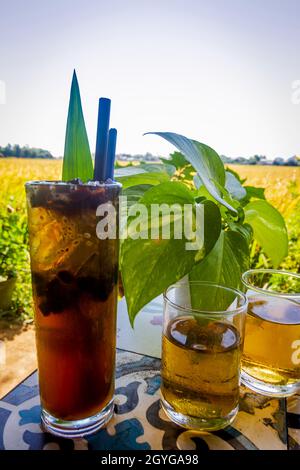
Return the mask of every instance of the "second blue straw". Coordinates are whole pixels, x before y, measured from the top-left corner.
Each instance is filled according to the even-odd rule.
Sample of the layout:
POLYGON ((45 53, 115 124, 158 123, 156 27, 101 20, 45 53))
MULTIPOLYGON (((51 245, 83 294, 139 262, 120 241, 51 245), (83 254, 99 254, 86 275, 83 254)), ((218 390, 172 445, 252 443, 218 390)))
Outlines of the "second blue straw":
POLYGON ((100 98, 99 102, 97 130, 96 147, 95 157, 94 180, 104 182, 107 178, 113 179, 113 175, 115 155, 117 131, 114 129, 109 130, 111 100, 107 98, 100 98))

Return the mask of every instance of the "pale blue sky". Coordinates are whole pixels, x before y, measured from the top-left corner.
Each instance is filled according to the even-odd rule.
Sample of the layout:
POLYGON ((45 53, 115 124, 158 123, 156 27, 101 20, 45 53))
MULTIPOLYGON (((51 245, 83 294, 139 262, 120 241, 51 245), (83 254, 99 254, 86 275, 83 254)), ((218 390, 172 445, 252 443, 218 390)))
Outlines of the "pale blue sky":
POLYGON ((73 67, 77 70, 87 128, 92 151, 94 152, 98 96, 106 96, 112 99, 111 125, 118 128, 119 136, 117 151, 132 153, 147 152, 167 154, 172 147, 155 136, 142 136, 143 132, 169 130, 187 135, 208 144, 221 153, 232 156, 247 156, 256 153, 266 154, 269 158, 300 154, 300 104, 292 104, 292 82, 300 79, 300 0, 106 0, 0 0, 0 79, 6 83, 6 104, 0 104, 0 146, 8 142, 48 148, 56 155, 62 155, 70 85, 73 67))

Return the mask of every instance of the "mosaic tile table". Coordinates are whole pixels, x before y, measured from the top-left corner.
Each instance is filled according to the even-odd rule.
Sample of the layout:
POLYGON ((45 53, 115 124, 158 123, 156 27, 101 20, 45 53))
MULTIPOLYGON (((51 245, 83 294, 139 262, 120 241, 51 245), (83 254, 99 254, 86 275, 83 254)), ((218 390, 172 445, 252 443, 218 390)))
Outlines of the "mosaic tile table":
POLYGON ((66 440, 43 432, 40 426, 40 403, 36 372, 19 385, 0 401, 0 449, 34 449, 127 450, 169 449, 224 450, 253 450, 257 449, 300 450, 300 396, 295 396, 286 400, 271 399, 254 393, 242 387, 239 413, 232 426, 218 432, 203 434, 186 430, 170 422, 160 407, 159 400, 160 372, 159 343, 161 324, 161 301, 159 300, 147 307, 141 316, 135 332, 131 331, 126 323, 126 313, 122 304, 119 309, 117 366, 116 381, 115 415, 108 425, 97 433, 84 439, 66 440), (142 341, 141 331, 147 331, 147 344, 142 341))

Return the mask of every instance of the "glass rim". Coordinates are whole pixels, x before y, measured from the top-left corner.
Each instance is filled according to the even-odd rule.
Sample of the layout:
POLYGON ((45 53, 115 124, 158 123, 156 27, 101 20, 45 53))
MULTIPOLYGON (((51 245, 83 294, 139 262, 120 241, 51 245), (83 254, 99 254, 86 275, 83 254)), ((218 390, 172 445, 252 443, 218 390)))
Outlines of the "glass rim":
POLYGON ((249 282, 249 276, 255 274, 268 274, 268 273, 272 274, 288 276, 300 280, 300 274, 284 270, 268 269, 262 268, 256 269, 250 269, 244 272, 241 277, 243 284, 248 288, 256 292, 262 293, 266 295, 282 298, 300 298, 300 293, 286 293, 273 290, 264 289, 264 288, 256 286, 249 282))
POLYGON ((95 182, 86 183, 78 183, 59 180, 31 180, 26 182, 25 183, 25 187, 43 186, 68 187, 81 187, 94 189, 106 187, 122 187, 121 183, 115 180, 111 180, 111 182, 102 182, 94 181, 98 184, 93 184, 95 182))
POLYGON ((164 291, 163 296, 164 301, 168 304, 175 308, 184 312, 188 312, 197 314, 221 316, 241 313, 243 310, 247 309, 248 304, 248 300, 246 295, 238 289, 229 287, 219 284, 213 282, 205 281, 192 281, 186 282, 182 281, 171 285, 164 291), (235 294, 243 301, 242 305, 232 310, 205 310, 195 309, 187 307, 177 304, 168 298, 168 292, 173 288, 186 286, 191 284, 204 286, 213 287, 231 292, 235 294))

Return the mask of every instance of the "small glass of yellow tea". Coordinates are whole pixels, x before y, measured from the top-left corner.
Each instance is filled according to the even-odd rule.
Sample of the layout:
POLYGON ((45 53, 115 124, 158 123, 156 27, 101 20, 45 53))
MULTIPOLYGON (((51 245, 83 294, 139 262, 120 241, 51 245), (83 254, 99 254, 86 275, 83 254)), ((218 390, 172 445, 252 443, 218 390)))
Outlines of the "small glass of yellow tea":
POLYGON ((247 310, 247 299, 245 295, 237 290, 206 282, 198 282, 186 281, 170 286, 164 294, 164 315, 162 345, 162 369, 161 400, 162 406, 168 417, 174 422, 187 428, 205 431, 217 430, 225 427, 233 421, 238 411, 240 375, 240 363, 243 343, 245 319, 247 310))
POLYGON ((264 395, 280 397, 289 396, 300 391, 300 275, 288 272, 264 269, 246 271, 241 278, 247 290, 248 310, 246 325, 244 350, 242 358, 242 382, 251 389, 264 395))

